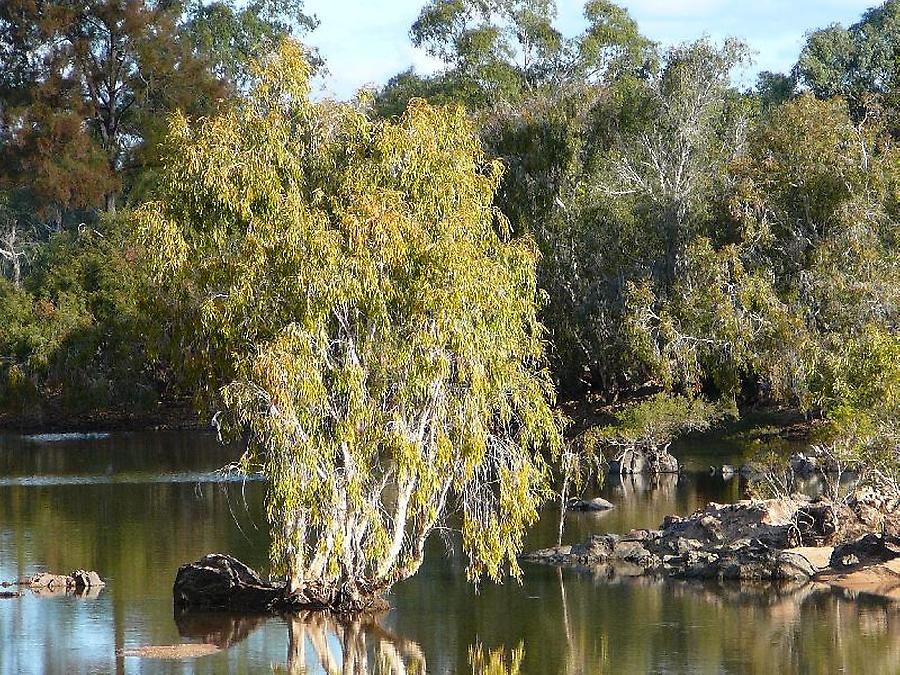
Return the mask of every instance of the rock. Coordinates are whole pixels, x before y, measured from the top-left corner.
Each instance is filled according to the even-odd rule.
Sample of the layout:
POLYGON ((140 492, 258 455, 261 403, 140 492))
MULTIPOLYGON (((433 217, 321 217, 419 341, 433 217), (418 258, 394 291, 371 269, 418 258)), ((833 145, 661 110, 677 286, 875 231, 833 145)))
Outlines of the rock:
POLYGON ((871 565, 889 561, 900 557, 900 540, 894 537, 885 537, 874 534, 869 534, 859 539, 835 547, 830 560, 831 566, 836 568, 845 567, 856 564, 871 565))
POLYGON ((31 577, 29 585, 35 589, 64 590, 70 588, 74 588, 74 581, 71 577, 64 575, 60 575, 49 573, 40 573, 31 577))
POLYGON ((186 607, 221 610, 250 611, 271 611, 284 595, 283 589, 263 581, 254 570, 232 556, 214 553, 205 556, 196 562, 183 565, 178 570, 173 588, 174 603, 176 607, 186 607))
POLYGON ((115 651, 118 656, 129 657, 135 657, 143 659, 168 659, 175 660, 192 659, 215 654, 221 650, 218 646, 210 644, 199 644, 184 643, 173 645, 153 645, 119 650, 115 651))
POLYGON ((589 564, 596 564, 607 560, 611 554, 619 540, 618 535, 608 535, 594 535, 588 539, 585 543, 573 545, 569 547, 572 555, 575 556, 589 564))
POLYGON ((824 546, 840 541, 845 523, 853 521, 853 513, 845 505, 799 497, 765 500, 747 500, 731 504, 711 503, 687 517, 666 516, 659 530, 635 530, 624 535, 595 535, 582 544, 548 549, 524 556, 524 560, 548 564, 590 567, 604 566, 613 572, 623 565, 640 568, 644 573, 696 579, 803 580, 819 572, 831 555, 831 549, 824 546))
POLYGON ((69 574, 73 581, 73 585, 76 590, 83 590, 105 586, 105 582, 100 577, 98 573, 94 571, 87 571, 78 569, 69 574))
POLYGON ((734 466, 725 464, 727 465, 722 465, 721 472, 722 477, 727 479, 731 478, 735 475, 736 471, 734 466))
POLYGON ((629 449, 616 459, 609 462, 609 473, 621 475, 646 473, 657 474, 678 473, 679 465, 677 459, 665 450, 658 450, 654 451, 637 449, 629 449))
POLYGON ((574 511, 606 511, 615 508, 614 504, 600 497, 597 497, 589 500, 574 499, 570 501, 567 508, 574 511))
POLYGON ((21 597, 21 592, 17 591, 0 591, 0 599, 11 599, 21 597))
POLYGON ((787 549, 785 552, 799 555, 805 558, 817 571, 821 571, 829 567, 830 563, 830 559, 833 552, 833 547, 827 546, 807 546, 805 547, 798 547, 791 549, 787 549))
POLYGON ((301 590, 291 593, 284 583, 264 582, 253 569, 232 556, 214 553, 205 556, 196 562, 183 565, 179 568, 173 587, 173 598, 176 610, 184 612, 192 609, 266 613, 306 610, 315 611, 326 610, 344 614, 382 611, 390 608, 378 589, 366 587, 364 581, 358 585, 339 585, 319 580, 307 580, 301 590))

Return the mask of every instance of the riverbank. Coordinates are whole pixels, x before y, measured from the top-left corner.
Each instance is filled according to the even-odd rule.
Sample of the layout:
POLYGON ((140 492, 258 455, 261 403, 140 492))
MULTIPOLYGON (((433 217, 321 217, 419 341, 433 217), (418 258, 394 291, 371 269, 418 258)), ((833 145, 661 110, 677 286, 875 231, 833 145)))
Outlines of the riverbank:
POLYGON ((54 403, 46 403, 25 414, 0 411, 0 433, 32 434, 39 433, 78 433, 183 430, 187 431, 208 429, 209 425, 203 422, 190 401, 185 399, 162 402, 150 409, 121 408, 110 408, 73 413, 54 403))

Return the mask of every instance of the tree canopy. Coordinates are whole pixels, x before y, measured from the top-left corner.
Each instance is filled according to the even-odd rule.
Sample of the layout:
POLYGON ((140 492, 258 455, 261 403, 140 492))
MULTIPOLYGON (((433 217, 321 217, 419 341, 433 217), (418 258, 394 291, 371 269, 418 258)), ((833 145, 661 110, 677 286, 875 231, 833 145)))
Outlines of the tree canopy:
POLYGON ((441 61, 446 68, 434 77, 420 77, 410 70, 397 75, 378 94, 380 114, 396 114, 411 96, 420 95, 437 102, 453 100, 475 108, 505 101, 517 101, 544 88, 559 88, 607 82, 620 75, 648 67, 654 55, 651 42, 642 36, 626 10, 606 0, 591 0, 583 7, 587 28, 578 36, 566 37, 555 27, 556 3, 552 0, 431 0, 422 9, 410 32, 413 44, 441 61))

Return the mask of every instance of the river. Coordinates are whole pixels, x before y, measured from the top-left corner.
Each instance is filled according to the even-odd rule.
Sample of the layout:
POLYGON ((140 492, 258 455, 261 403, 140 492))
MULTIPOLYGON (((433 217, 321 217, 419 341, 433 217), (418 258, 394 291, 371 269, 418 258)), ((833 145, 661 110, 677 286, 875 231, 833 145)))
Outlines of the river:
MULTIPOLYGON (((0 601, 0 673, 138 672, 143 673, 297 672, 318 673, 345 667, 348 672, 470 673, 482 668, 474 651, 520 660, 520 673, 591 675, 597 673, 900 673, 900 611, 890 603, 818 590, 730 584, 693 584, 640 579, 612 582, 581 572, 526 565, 523 581, 473 588, 465 582, 462 559, 450 543, 434 537, 424 566, 415 578, 397 586, 390 597, 392 610, 373 621, 346 625, 318 615, 295 617, 174 616, 170 589, 178 566, 209 552, 227 552, 264 571, 268 543, 261 506, 263 483, 228 479, 215 471, 236 458, 236 452, 218 445, 213 436, 194 432, 158 432, 109 435, 0 437, 0 581, 48 570, 65 573, 77 568, 96 569, 109 584, 93 597, 26 595, 0 601), (163 659, 133 655, 140 647, 183 644, 216 644, 203 656, 163 659)), ((742 482, 708 474, 709 464, 740 463, 750 450, 744 444, 703 440, 683 445, 675 451, 688 469, 680 476, 607 482, 599 493, 618 506, 606 514, 569 514, 564 540, 574 543, 597 531, 623 532, 636 527, 656 527, 667 513, 686 514, 709 501, 729 502, 742 498, 742 482)), ((526 541, 529 549, 555 544, 558 512, 549 507, 526 541)))

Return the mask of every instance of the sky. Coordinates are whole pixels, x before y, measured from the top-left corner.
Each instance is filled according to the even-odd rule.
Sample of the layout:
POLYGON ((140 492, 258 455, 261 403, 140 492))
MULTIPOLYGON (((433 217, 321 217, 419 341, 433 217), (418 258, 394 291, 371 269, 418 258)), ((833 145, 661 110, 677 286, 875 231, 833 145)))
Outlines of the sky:
MULTIPOLYGON (((755 73, 764 70, 787 72, 796 60, 806 32, 837 22, 848 26, 857 21, 864 10, 877 4, 879 0, 619 0, 618 4, 627 8, 644 35, 665 45, 691 40, 704 35, 718 41, 730 36, 742 38, 756 51, 755 62, 750 71, 738 76, 749 85, 755 81, 755 73)), ((351 97, 362 85, 382 85, 393 75, 411 66, 424 75, 440 66, 425 53, 412 47, 408 31, 426 0, 306 0, 305 9, 319 17, 321 24, 306 40, 317 47, 325 58, 330 73, 321 84, 321 94, 344 99, 351 97)), ((558 27, 567 36, 577 35, 584 28, 581 13, 584 0, 558 0, 558 27)))

